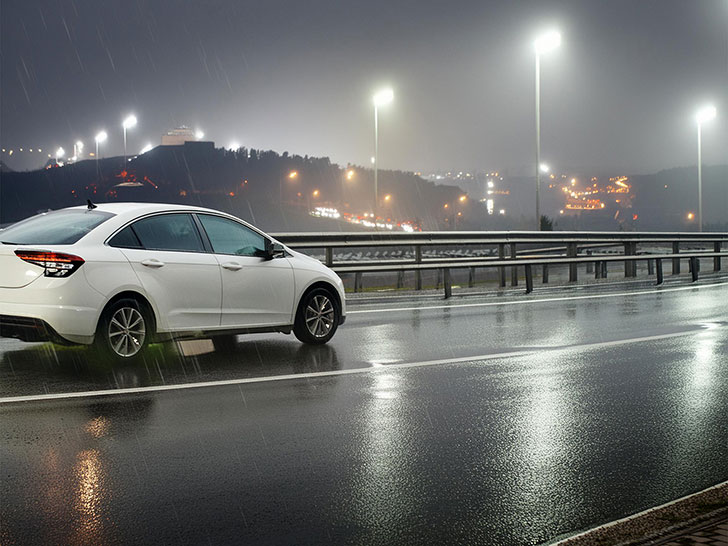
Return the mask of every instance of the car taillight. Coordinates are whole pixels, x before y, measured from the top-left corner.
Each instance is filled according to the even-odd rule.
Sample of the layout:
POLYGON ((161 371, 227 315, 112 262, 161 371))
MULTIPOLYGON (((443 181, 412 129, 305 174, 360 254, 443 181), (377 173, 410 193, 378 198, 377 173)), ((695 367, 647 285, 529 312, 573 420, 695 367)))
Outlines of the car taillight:
POLYGON ((68 277, 80 267, 84 263, 83 259, 77 256, 69 254, 53 252, 34 251, 16 250, 15 253, 19 258, 29 263, 40 266, 44 268, 44 275, 48 277, 68 277))

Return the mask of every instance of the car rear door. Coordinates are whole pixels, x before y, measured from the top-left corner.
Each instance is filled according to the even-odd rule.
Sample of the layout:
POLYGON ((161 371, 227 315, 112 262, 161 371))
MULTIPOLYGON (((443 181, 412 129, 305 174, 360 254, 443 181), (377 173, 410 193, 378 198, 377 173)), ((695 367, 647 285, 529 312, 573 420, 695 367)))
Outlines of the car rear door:
POLYGON ((248 327, 290 325, 293 320, 294 292, 294 277, 291 264, 285 257, 270 259, 262 257, 265 247, 265 236, 239 222, 221 216, 197 213, 197 215, 213 249, 214 254, 219 263, 222 277, 222 325, 230 327, 248 327))
POLYGON ((139 219, 113 237, 108 244, 120 248, 133 267, 149 297, 153 299, 159 311, 160 330, 193 331, 219 327, 222 296, 220 267, 214 256, 205 250, 197 225, 192 215, 187 213, 162 213, 139 219))

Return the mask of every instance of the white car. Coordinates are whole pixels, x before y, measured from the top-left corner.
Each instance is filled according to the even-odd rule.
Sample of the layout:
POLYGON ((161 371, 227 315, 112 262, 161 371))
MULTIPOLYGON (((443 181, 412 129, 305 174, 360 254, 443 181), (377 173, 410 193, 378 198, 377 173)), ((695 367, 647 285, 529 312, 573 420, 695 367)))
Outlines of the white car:
POLYGON ((39 214, 0 231, 0 336, 26 340, 95 345, 115 359, 130 359, 140 354, 150 341, 210 336, 217 347, 231 347, 235 335, 243 333, 274 332, 292 333, 304 343, 325 344, 345 320, 345 297, 341 278, 317 260, 289 249, 247 223, 231 215, 209 209, 179 205, 135 203, 93 204, 39 214))

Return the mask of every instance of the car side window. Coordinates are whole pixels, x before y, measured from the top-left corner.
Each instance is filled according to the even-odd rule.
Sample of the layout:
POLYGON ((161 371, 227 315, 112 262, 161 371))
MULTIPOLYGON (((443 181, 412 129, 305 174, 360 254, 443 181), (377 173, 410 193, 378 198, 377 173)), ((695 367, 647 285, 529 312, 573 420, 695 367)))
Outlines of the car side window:
POLYGON ((197 228, 191 214, 165 214, 148 217, 135 222, 132 226, 134 232, 145 249, 176 251, 203 252, 204 248, 197 228))
POLYGON ((131 226, 127 226, 113 237, 109 242, 109 246, 120 248, 142 248, 142 246, 133 230, 131 226))
POLYGON ((203 214, 198 215, 215 253, 244 256, 253 256, 260 255, 265 249, 265 238, 258 233, 237 222, 221 217, 203 214))

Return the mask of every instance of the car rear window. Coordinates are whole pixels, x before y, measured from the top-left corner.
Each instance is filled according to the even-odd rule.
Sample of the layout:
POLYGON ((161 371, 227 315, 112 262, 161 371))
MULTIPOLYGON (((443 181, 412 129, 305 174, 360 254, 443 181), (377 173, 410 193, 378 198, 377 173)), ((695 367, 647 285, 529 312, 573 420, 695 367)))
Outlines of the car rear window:
POLYGON ((48 212, 37 215, 12 225, 0 231, 0 240, 3 244, 38 245, 73 244, 114 215, 110 213, 94 210, 73 209, 48 212))

